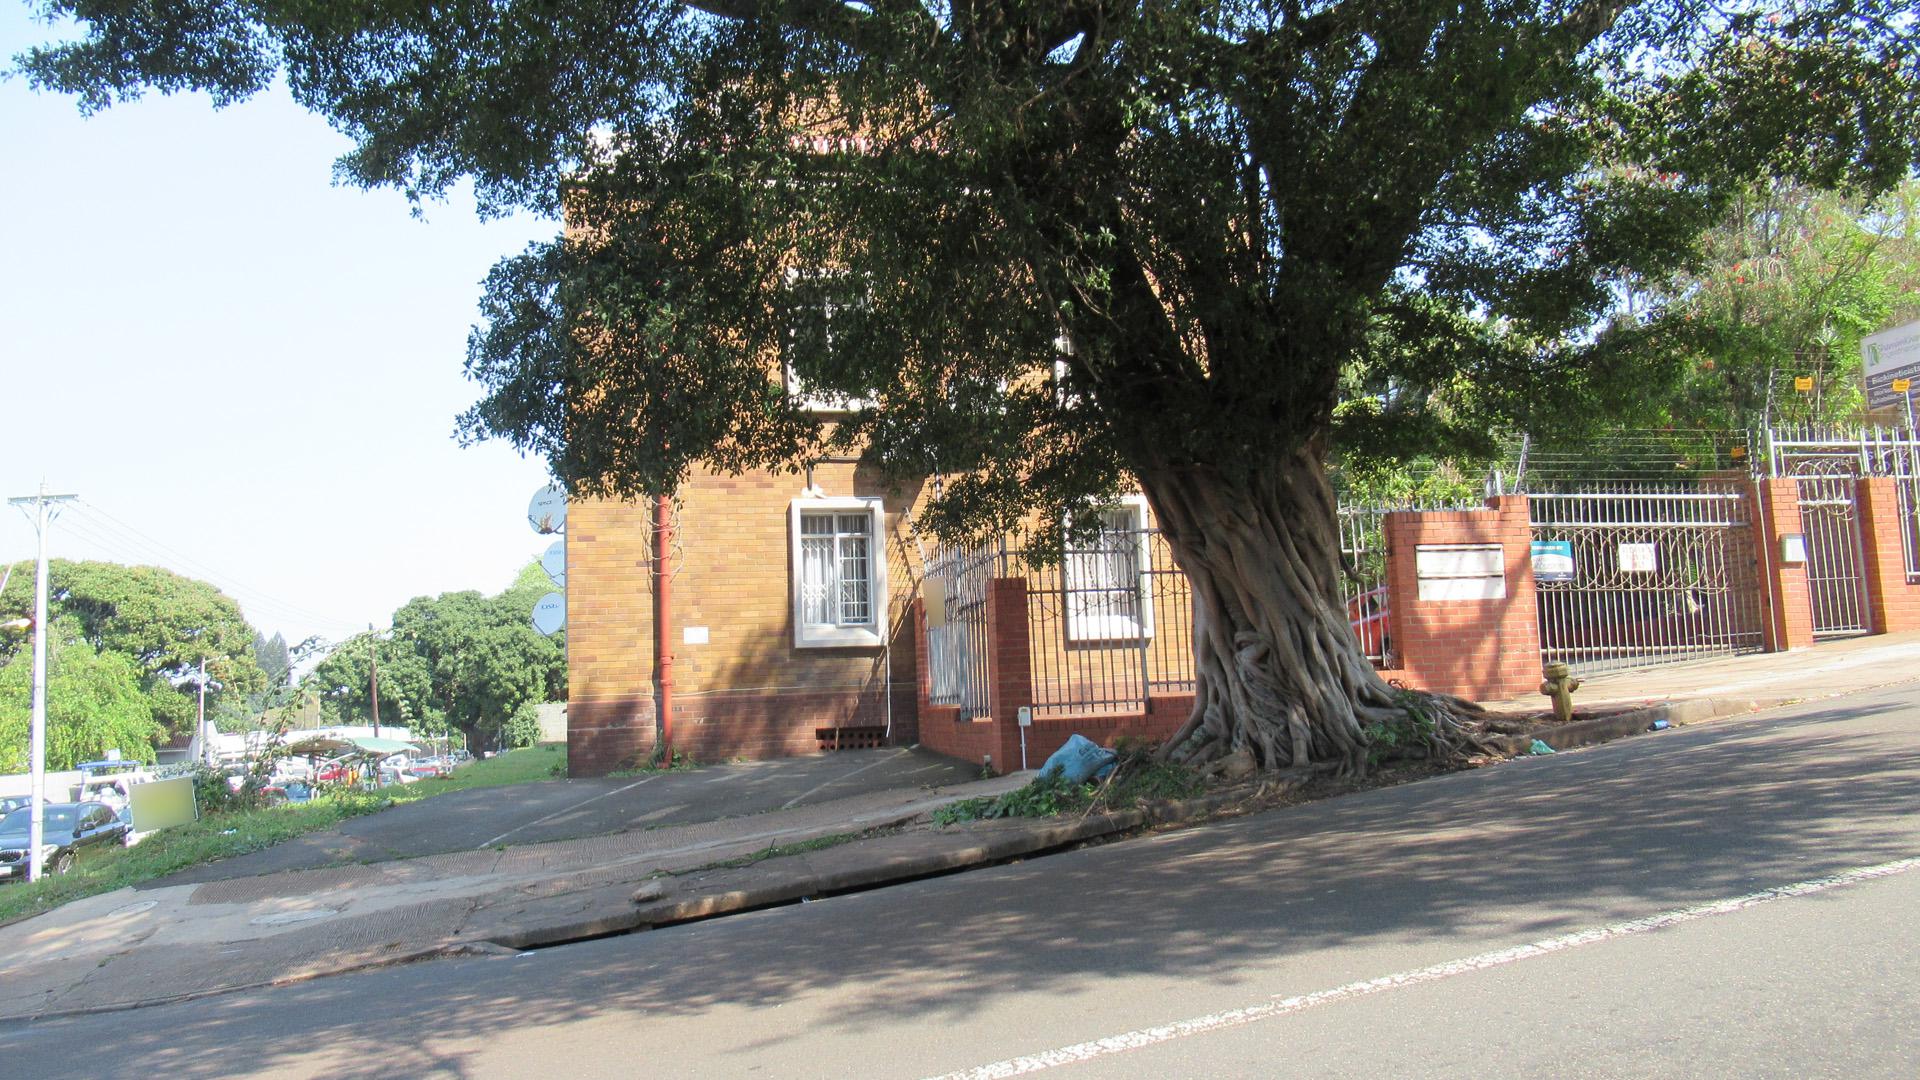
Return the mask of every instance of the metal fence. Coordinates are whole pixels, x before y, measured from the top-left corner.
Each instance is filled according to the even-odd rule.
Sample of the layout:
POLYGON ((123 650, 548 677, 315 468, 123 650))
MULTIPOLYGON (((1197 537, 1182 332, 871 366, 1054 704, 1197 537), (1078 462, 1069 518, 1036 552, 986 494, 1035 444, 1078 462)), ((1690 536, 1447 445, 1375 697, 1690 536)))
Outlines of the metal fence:
POLYGON ((926 566, 925 579, 938 584, 943 612, 929 612, 927 636, 928 642, 930 699, 932 704, 958 707, 962 720, 988 714, 989 706, 991 640, 986 615, 988 582, 1003 571, 1006 550, 1003 546, 977 549, 941 549, 926 566))
POLYGON ((1038 715, 1144 711, 1149 696, 1193 693, 1195 682, 1192 648, 1192 606, 1189 580, 1175 564, 1165 538, 1156 530, 1108 530, 1083 544, 1067 548, 1060 563, 1037 564, 1022 552, 1010 552, 1013 572, 1026 576, 1034 712, 1038 715))
POLYGON ((1340 546, 1344 572, 1341 584, 1348 617, 1364 654, 1377 667, 1391 667, 1393 659, 1390 625, 1390 598, 1387 579, 1387 555, 1383 528, 1384 516, 1399 507, 1341 505, 1338 511, 1340 546))
MULTIPOLYGON (((1920 583, 1920 441, 1910 429, 1869 428, 1856 430, 1813 427, 1775 428, 1766 431, 1763 446, 1767 466, 1773 476, 1810 477, 1888 477, 1895 480, 1906 576, 1908 583, 1920 583)), ((1840 496, 1828 489, 1815 496, 1830 501, 1840 496)))
POLYGON ((1746 502, 1738 482, 1701 481, 1687 484, 1618 481, 1528 493, 1543 662, 1564 661, 1579 672, 1614 670, 1759 650, 1763 646, 1759 596, 1761 584, 1746 502))

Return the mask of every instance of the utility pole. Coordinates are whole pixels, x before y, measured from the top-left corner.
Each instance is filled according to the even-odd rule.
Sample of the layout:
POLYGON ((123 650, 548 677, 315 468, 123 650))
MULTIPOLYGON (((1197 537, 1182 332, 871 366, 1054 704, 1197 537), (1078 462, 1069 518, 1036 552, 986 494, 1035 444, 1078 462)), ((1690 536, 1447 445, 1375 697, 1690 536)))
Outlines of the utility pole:
POLYGON ((370 692, 372 711, 372 737, 379 738, 380 734, 379 706, 377 672, 377 639, 374 626, 370 623, 369 630, 370 679, 370 692))
POLYGON ((39 880, 44 874, 44 831, 45 777, 48 574, 47 538, 50 526, 58 515, 60 505, 75 499, 75 494, 50 495, 43 481, 38 495, 9 498, 9 504, 19 506, 34 522, 38 544, 35 596, 30 752, 31 770, 29 848, 29 881, 39 880))
POLYGON ((212 767, 216 762, 215 757, 214 740, 206 725, 205 704, 206 676, 205 658, 204 653, 199 661, 198 680, 198 711, 197 730, 202 741, 203 751, 202 755, 206 765, 212 767))

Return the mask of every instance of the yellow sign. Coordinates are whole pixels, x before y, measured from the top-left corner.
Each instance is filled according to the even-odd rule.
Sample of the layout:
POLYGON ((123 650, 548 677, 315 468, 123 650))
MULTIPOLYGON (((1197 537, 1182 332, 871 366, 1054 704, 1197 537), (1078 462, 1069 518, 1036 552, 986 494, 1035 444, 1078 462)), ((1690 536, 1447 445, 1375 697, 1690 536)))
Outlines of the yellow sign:
POLYGON ((1809 376, 1802 376, 1800 377, 1795 377, 1793 381, 1794 389, 1800 392, 1812 392, 1814 380, 1809 376))
POLYGON ((1903 394, 1908 392, 1911 388, 1911 379, 1902 378, 1893 380, 1892 379, 1891 388, 1894 392, 1903 394))
POLYGON ((146 832, 192 822, 198 818, 192 777, 180 777, 173 779, 137 784, 130 788, 129 797, 134 829, 139 832, 146 832))
POLYGON ((937 578, 928 578, 923 581, 922 594, 924 602, 926 627, 931 630, 947 626, 947 598, 945 581, 937 578))

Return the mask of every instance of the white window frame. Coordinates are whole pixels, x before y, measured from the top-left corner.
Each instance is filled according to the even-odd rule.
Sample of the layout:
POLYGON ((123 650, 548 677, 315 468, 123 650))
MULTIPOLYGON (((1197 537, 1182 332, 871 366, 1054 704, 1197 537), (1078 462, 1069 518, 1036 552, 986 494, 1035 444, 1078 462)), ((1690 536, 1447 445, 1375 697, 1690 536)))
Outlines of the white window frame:
POLYGON ((882 646, 891 613, 888 603, 886 534, 883 501, 877 498, 842 498, 808 497, 791 501, 789 511, 791 578, 790 607, 796 648, 873 647, 882 646), (802 552, 802 518, 809 514, 846 514, 863 513, 869 524, 869 544, 867 556, 870 622, 866 624, 810 624, 806 622, 803 592, 805 568, 802 552))
POLYGON ((1068 641, 1075 642, 1116 641, 1144 641, 1153 639, 1154 627, 1147 503, 1143 495, 1126 496, 1100 510, 1104 514, 1120 510, 1130 512, 1135 564, 1135 586, 1138 603, 1137 617, 1118 613, 1077 610, 1076 593, 1087 586, 1084 580, 1094 572, 1089 560, 1103 558, 1100 552, 1069 548, 1062 569, 1068 641))
MULTIPOLYGON (((852 397, 841 392, 811 390, 795 371, 791 359, 794 344, 789 340, 782 343, 781 358, 783 385, 788 395, 796 400, 805 411, 841 413, 870 407, 875 403, 869 399, 852 397)), ((796 267, 786 270, 786 287, 792 290, 800 281, 848 277, 849 271, 839 269, 819 269, 805 270, 796 267)), ((829 341, 834 312, 843 305, 828 303, 824 315, 829 341)))

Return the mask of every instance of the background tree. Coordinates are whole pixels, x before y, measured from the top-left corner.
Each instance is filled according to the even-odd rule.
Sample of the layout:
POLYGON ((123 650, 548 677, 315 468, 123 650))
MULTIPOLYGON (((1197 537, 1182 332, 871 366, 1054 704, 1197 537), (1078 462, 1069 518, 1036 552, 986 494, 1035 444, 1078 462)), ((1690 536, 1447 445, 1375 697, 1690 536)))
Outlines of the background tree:
POLYGON ((1415 706, 1451 739, 1450 701, 1410 702, 1382 682, 1359 653, 1340 603, 1335 510, 1325 466, 1336 447, 1356 458, 1488 449, 1490 431, 1549 428, 1614 408, 1648 377, 1638 326, 1597 333, 1620 302, 1609 281, 1664 278, 1697 257, 1695 239, 1757 175, 1880 191, 1904 179, 1920 154, 1920 55, 1909 0, 1707 4, 1692 0, 1549 0, 1533 4, 1413 0, 971 0, 687 0, 313 4, 264 1, 242 5, 50 4, 84 19, 84 38, 24 56, 31 78, 96 108, 147 89, 201 88, 228 102, 287 74, 296 95, 357 140, 340 174, 430 197, 469 175, 486 206, 566 210, 576 230, 495 270, 468 365, 489 390, 464 427, 542 453, 576 492, 622 496, 671 490, 697 461, 725 470, 787 467, 856 450, 899 474, 948 473, 923 522, 951 539, 1038 521, 1046 533, 1132 479, 1145 493, 1196 596, 1197 709, 1177 748, 1196 760, 1244 747, 1268 767, 1364 768, 1367 725, 1404 723, 1415 706), (856 403, 844 423, 823 425, 768 377, 781 353, 806 387, 856 403), (1368 371, 1375 392, 1342 401, 1343 372, 1368 371))
POLYGON ((1863 411, 1860 338, 1920 316, 1920 182, 1910 180, 1874 201, 1777 181, 1757 184, 1734 199, 1720 222, 1706 234, 1701 264, 1637 292, 1633 299, 1653 333, 1646 336, 1648 347, 1674 350, 1678 382, 1670 397, 1651 396, 1646 422, 1689 428, 1743 429, 1773 422, 1857 423, 1863 411), (1813 379, 1811 393, 1793 389, 1796 376, 1813 379))
MULTIPOLYGON (((155 747, 166 731, 154 719, 150 700, 142 685, 148 675, 128 655, 97 651, 90 642, 71 633, 71 624, 63 624, 51 637, 48 650, 46 766, 51 770, 69 770, 80 762, 104 758, 108 750, 118 749, 126 759, 155 762, 155 747)), ((19 650, 0 667, 0 772, 15 773, 28 771, 31 714, 32 650, 19 650)))
MULTIPOLYGON (((153 566, 128 566, 104 562, 53 560, 49 568, 49 605, 52 622, 99 653, 125 656, 137 666, 153 718, 171 733, 191 732, 197 715, 197 672, 204 656, 210 687, 207 698, 209 712, 243 710, 250 696, 265 688, 266 680, 252 652, 256 631, 245 619, 237 603, 206 583, 153 566)), ((0 604, 6 610, 31 610, 33 575, 14 575, 0 604)), ((23 638, 0 639, 0 651, 28 651, 23 638)))
POLYGON ((564 648, 533 630, 529 622, 533 601, 550 587, 536 562, 508 590, 492 598, 471 590, 413 599, 394 613, 389 635, 360 635, 339 644, 302 682, 302 688, 319 694, 323 710, 339 721, 363 723, 370 717, 369 676, 370 655, 378 655, 382 719, 395 725, 405 723, 424 736, 459 730, 475 746, 498 745, 517 712, 540 703, 566 699, 564 648))

